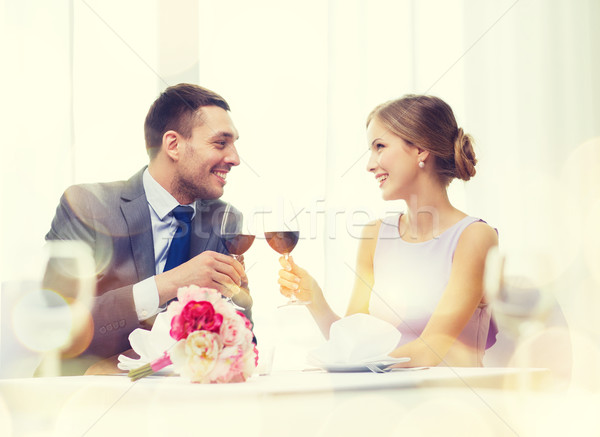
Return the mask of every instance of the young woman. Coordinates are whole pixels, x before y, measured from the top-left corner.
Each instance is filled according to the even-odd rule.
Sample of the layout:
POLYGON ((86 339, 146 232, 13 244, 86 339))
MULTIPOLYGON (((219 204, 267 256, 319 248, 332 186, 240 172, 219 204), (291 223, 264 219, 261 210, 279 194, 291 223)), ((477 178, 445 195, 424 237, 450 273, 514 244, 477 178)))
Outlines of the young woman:
MULTIPOLYGON (((373 174, 385 200, 404 199, 407 205, 406 212, 374 222, 364 228, 358 251, 355 283, 346 314, 367 313, 392 323, 402 332, 401 342, 391 355, 395 357, 411 357, 410 362, 398 365, 403 367, 447 365, 460 366, 481 366, 485 349, 493 344, 496 330, 483 294, 483 274, 485 258, 489 249, 497 244, 497 232, 484 222, 455 208, 448 199, 447 187, 453 178, 468 181, 475 173, 476 160, 471 137, 458 127, 452 109, 438 97, 409 94, 403 98, 378 105, 367 118, 367 134, 371 155, 366 169, 373 174)), ((311 303, 307 306, 327 339, 332 323, 340 318, 329 306, 320 287, 307 271, 296 265, 291 257, 287 261, 282 256, 279 280, 282 294, 288 297, 292 294, 311 303)))

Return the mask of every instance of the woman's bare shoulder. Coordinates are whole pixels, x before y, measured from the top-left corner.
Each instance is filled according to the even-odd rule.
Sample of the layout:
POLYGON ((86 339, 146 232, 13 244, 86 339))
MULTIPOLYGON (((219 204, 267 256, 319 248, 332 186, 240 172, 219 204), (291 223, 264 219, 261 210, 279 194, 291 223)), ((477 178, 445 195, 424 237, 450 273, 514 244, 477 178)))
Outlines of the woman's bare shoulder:
POLYGON ((465 228, 460 237, 458 242, 457 251, 463 248, 469 249, 469 251, 476 250, 486 252, 493 246, 498 245, 498 235, 496 229, 495 229, 485 222, 481 221, 476 221, 465 228))

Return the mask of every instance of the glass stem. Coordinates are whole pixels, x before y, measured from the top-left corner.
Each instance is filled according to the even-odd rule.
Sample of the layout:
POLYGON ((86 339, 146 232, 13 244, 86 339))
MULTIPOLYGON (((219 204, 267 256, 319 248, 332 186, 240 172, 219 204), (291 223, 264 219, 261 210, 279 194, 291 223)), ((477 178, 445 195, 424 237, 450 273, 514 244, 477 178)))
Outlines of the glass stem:
MULTIPOLYGON (((225 299, 230 303, 232 304, 234 308, 240 311, 245 311, 245 308, 242 307, 238 305, 233 301, 232 297, 226 297, 225 299)), ((232 254, 230 255, 236 260, 238 260, 238 255, 232 254)))
MULTIPOLYGON (((298 300, 296 295, 294 294, 296 293, 292 293, 289 299, 291 303, 292 302, 296 302, 298 300)), ((289 257, 289 252, 288 254, 287 252, 283 254, 285 260, 288 261, 289 257)))

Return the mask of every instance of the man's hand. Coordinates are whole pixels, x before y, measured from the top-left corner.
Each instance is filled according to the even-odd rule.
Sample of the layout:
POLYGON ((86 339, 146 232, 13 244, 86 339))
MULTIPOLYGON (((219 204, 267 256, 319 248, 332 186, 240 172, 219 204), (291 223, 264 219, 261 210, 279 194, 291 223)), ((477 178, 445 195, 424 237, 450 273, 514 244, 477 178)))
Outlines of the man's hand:
POLYGON ((247 287, 247 278, 242 264, 231 256, 211 251, 205 251, 181 265, 155 277, 159 293, 160 305, 176 297, 177 288, 194 284, 198 286, 215 289, 228 298, 243 292, 248 297, 240 296, 241 302, 251 301, 247 287), (242 285, 246 285, 246 290, 241 289, 242 285))

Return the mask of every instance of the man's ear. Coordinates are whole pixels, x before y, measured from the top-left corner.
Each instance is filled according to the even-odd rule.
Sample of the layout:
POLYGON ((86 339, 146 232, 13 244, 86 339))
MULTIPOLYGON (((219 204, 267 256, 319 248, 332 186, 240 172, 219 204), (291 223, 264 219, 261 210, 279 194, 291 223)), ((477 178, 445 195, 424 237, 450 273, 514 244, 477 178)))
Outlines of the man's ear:
POLYGON ((179 133, 173 130, 169 130, 164 133, 161 147, 170 158, 175 161, 179 161, 179 155, 180 151, 179 146, 182 139, 179 133))

